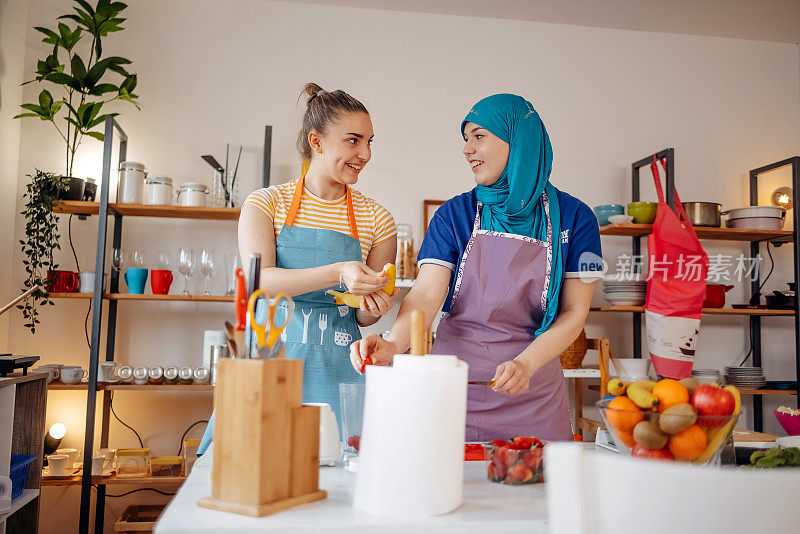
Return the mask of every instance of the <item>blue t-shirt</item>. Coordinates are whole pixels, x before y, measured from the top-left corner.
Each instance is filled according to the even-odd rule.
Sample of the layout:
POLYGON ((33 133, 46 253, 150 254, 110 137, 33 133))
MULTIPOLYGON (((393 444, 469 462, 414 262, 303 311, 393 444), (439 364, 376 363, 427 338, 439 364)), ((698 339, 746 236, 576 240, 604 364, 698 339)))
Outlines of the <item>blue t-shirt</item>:
MULTIPOLYGON (((477 211, 477 203, 476 190, 472 189, 447 201, 438 208, 429 225, 418 255, 418 263, 420 267, 427 263, 442 265, 456 272, 467 244, 471 236, 477 211)), ((558 190, 558 198, 561 215, 561 246, 565 269, 564 278, 600 279, 602 273, 602 256, 598 223, 595 214, 588 206, 573 196, 558 190)), ((452 276, 450 286, 443 308, 444 313, 449 311, 454 287, 452 276)))

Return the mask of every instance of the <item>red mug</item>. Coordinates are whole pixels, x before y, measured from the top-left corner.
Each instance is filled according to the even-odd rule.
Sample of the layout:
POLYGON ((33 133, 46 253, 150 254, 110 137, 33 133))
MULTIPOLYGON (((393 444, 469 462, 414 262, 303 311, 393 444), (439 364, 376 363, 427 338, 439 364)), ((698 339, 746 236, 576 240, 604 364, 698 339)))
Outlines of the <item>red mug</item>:
POLYGON ((169 270, 151 270, 151 287, 153 294, 168 294, 173 278, 172 272, 169 270))
POLYGON ((47 290, 51 293, 76 292, 79 290, 80 284, 80 278, 78 273, 64 270, 49 270, 47 276, 47 290))

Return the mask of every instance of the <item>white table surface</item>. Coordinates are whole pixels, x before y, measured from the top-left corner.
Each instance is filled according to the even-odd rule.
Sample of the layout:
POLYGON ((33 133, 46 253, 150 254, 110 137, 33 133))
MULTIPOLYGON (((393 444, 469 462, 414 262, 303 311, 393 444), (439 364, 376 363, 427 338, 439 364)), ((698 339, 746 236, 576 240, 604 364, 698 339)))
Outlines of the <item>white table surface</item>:
POLYGON ((452 513, 420 520, 383 517, 354 509, 352 505, 356 474, 345 470, 342 464, 320 468, 320 488, 328 492, 327 499, 302 505, 271 515, 258 518, 200 508, 195 504, 199 499, 210 495, 210 479, 212 448, 196 462, 190 475, 162 514, 153 531, 157 534, 194 532, 235 533, 260 532, 322 533, 337 532, 347 533, 364 532, 399 533, 403 532, 474 533, 501 532, 505 534, 521 533, 534 534, 547 532, 545 484, 511 486, 487 481, 485 462, 465 462, 463 504, 452 513))

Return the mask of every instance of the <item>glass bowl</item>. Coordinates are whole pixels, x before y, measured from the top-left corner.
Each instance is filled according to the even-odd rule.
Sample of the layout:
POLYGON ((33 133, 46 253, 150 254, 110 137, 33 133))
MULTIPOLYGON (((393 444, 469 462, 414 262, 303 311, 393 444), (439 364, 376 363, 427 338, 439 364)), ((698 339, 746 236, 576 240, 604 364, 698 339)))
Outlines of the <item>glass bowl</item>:
POLYGON ((681 427, 689 425, 686 429, 669 435, 667 444, 657 449, 644 447, 634 439, 633 430, 637 424, 648 421, 659 425, 660 413, 649 411, 634 411, 609 408, 610 399, 597 402, 596 406, 600 412, 604 426, 609 431, 620 454, 663 459, 673 459, 698 464, 717 464, 738 420, 738 414, 726 415, 696 415, 696 420, 692 423, 691 416, 671 415, 673 424, 677 424, 681 427))
POLYGON ((511 485, 523 485, 544 482, 543 451, 543 445, 539 440, 535 440, 532 447, 523 449, 513 448, 513 443, 505 442, 509 446, 501 445, 502 440, 496 440, 490 443, 483 444, 484 451, 487 462, 487 476, 489 481, 511 485))

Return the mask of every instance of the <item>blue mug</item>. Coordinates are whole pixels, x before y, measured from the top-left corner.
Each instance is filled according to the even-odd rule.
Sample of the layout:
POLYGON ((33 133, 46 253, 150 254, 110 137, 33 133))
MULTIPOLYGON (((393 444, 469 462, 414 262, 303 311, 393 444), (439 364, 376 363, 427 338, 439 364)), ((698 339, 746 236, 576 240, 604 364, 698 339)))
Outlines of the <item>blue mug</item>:
POLYGON ((130 294, 143 294, 146 284, 148 276, 148 269, 140 268, 128 268, 124 274, 124 279, 129 289, 130 294))

